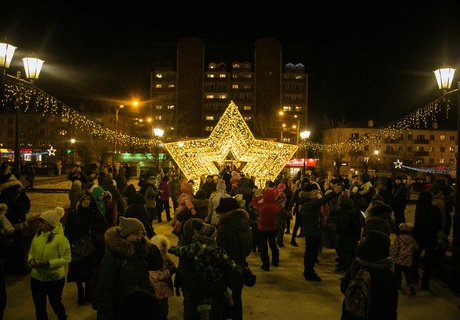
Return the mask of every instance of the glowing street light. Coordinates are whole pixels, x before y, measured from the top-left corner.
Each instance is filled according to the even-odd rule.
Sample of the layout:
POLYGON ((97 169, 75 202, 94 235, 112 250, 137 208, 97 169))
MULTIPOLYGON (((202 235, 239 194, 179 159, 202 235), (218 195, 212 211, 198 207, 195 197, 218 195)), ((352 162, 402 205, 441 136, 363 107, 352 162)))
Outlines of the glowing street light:
MULTIPOLYGON (((31 57, 22 58, 27 81, 20 79, 20 73, 15 76, 8 75, 6 72, 10 65, 15 52, 17 48, 7 43, 0 43, 0 53, 1 85, 0 84, 2 100, 5 93, 5 87, 7 80, 18 84, 22 86, 34 87, 34 81, 37 80, 40 74, 44 61, 40 59, 31 57)), ((15 127, 15 136, 14 159, 14 163, 15 173, 20 174, 20 130, 19 126, 20 122, 20 114, 21 110, 20 105, 15 105, 16 112, 15 127)))
MULTIPOLYGON (((308 152, 307 147, 305 142, 304 146, 303 159, 303 171, 302 175, 304 178, 306 170, 306 165, 305 158, 309 159, 308 158, 308 152)), ((309 139, 311 132, 307 130, 305 131, 300 132, 300 136, 302 140, 302 141, 307 142, 305 141, 309 139)))

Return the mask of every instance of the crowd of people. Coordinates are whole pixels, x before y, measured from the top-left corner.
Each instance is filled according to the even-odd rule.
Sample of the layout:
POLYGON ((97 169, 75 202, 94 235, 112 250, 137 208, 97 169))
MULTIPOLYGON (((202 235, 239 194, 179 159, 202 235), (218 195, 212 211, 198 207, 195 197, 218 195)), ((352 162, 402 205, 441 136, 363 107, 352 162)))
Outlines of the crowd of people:
POLYGON ((403 177, 392 179, 377 188, 370 175, 354 176, 350 180, 339 177, 327 181, 313 174, 288 177, 281 175, 274 181, 267 181, 263 188, 257 187, 254 177, 246 177, 243 172, 225 170, 219 174, 203 177, 199 185, 169 170, 142 173, 136 186, 131 181, 126 167, 106 167, 86 172, 78 165, 67 175, 72 184, 69 193, 69 207, 53 207, 40 215, 38 229, 27 247, 21 226, 25 223, 30 204, 23 187, 12 171, 11 163, 3 163, 0 172, 0 225, 1 229, 0 258, 0 320, 6 304, 5 272, 30 273, 32 294, 37 319, 47 319, 46 302, 47 297, 58 319, 67 319, 62 299, 63 288, 68 283, 76 283, 78 305, 91 304, 100 319, 167 319, 169 311, 168 298, 174 295, 183 297, 183 319, 244 319, 242 293, 245 286, 254 285, 255 277, 246 259, 252 253, 259 255, 261 271, 268 272, 281 265, 280 252, 285 245, 299 247, 298 238, 305 238, 303 278, 307 281, 321 282, 321 270, 316 265, 323 247, 334 248, 337 254, 335 271, 343 274, 339 289, 344 293, 342 319, 397 319, 398 294, 403 289, 402 274, 410 296, 415 296, 418 290, 428 290, 432 278, 440 266, 441 257, 446 254, 452 225, 452 189, 441 181, 428 185, 419 194, 416 206, 414 223, 406 223, 405 212, 410 192, 403 177), (167 238, 155 232, 155 225, 164 221, 169 224, 178 242, 171 244, 167 238), (91 249, 84 255, 77 249, 85 239, 90 239, 91 249), (284 243, 285 235, 290 235, 289 245, 284 243), (355 297, 357 286, 362 293, 355 297))

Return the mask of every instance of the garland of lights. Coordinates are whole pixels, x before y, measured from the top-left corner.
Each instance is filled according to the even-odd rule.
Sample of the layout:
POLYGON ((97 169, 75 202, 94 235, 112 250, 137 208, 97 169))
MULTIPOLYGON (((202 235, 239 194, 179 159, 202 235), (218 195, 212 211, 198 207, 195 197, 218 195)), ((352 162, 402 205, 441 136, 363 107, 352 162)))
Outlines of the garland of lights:
POLYGON ((411 170, 416 171, 433 174, 446 175, 455 176, 456 172, 455 168, 448 167, 442 168, 422 167, 414 167, 402 165, 402 168, 411 170))
POLYGON ((154 139, 145 139, 131 136, 118 132, 118 134, 113 130, 107 128, 103 128, 100 124, 77 112, 76 110, 41 90, 33 86, 27 86, 15 84, 4 84, 4 96, 2 100, 2 105, 8 102, 14 103, 15 108, 21 108, 22 112, 27 112, 33 104, 35 111, 40 111, 44 114, 60 115, 62 117, 69 119, 69 123, 73 125, 76 129, 93 136, 114 143, 118 135, 117 143, 121 146, 127 146, 131 145, 140 148, 151 148, 159 145, 161 141, 154 139))
POLYGON ((253 135, 233 101, 229 105, 208 138, 195 140, 182 141, 164 144, 166 148, 186 177, 199 182, 200 176, 219 174, 218 169, 215 163, 224 162, 228 155, 232 154, 235 160, 241 164, 245 163, 242 170, 247 177, 254 176, 259 187, 263 187, 266 181, 273 181, 281 171, 289 160, 297 150, 297 146, 293 145, 254 139, 253 135))
MULTIPOLYGON (((11 84, 9 83, 4 84, 4 95, 1 103, 14 102, 16 108, 20 108, 25 112, 33 105, 36 111, 40 110, 45 114, 49 114, 60 115, 69 118, 69 122, 77 129, 96 137, 114 143, 116 136, 115 131, 107 128, 103 128, 100 124, 79 113, 69 106, 34 86, 26 86, 18 80, 18 83, 11 84)), ((359 139, 349 140, 331 144, 321 144, 312 142, 308 140, 301 141, 299 144, 299 150, 309 149, 316 153, 342 154, 354 150, 360 150, 366 145, 380 145, 381 139, 397 139, 406 130, 410 128, 419 128, 428 125, 428 119, 436 120, 436 116, 441 110, 441 97, 434 101, 384 128, 380 129, 366 137, 359 139)), ((148 139, 133 137, 118 131, 118 143, 121 147, 130 145, 140 148, 151 148, 159 145, 162 141, 154 139, 148 139)), ((449 100, 446 107, 447 117, 451 107, 449 100)))

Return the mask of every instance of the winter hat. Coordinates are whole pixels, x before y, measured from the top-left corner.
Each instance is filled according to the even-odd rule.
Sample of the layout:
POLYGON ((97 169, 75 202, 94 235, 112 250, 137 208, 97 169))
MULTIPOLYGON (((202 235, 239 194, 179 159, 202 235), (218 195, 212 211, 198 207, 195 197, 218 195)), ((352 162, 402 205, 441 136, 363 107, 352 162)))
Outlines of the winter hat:
POLYGON ((56 207, 56 208, 52 210, 48 210, 44 212, 40 215, 40 219, 42 219, 48 223, 54 228, 55 227, 59 224, 60 220, 64 215, 65 210, 61 207, 56 207))
POLYGON ((225 180, 221 179, 219 179, 216 186, 216 191, 226 191, 226 185, 225 180))
POLYGON ((372 217, 367 217, 365 221, 365 225, 363 231, 363 236, 367 235, 371 233, 375 234, 379 234, 383 237, 389 237, 391 232, 390 227, 387 221, 379 217, 374 216, 372 217))
POLYGON ((167 254, 168 251, 170 247, 170 243, 167 237, 166 236, 157 234, 150 239, 150 242, 155 245, 159 249, 162 254, 167 254))
POLYGON ((370 204, 366 211, 366 216, 371 217, 371 216, 375 217, 379 217, 388 221, 390 221, 392 210, 391 206, 387 205, 387 204, 380 200, 373 200, 370 204))
POLYGON ((193 195, 194 191, 193 186, 190 182, 182 184, 180 189, 182 193, 184 193, 188 194, 193 195))
POLYGON ((147 183, 151 184, 155 184, 157 181, 155 180, 157 180, 155 176, 151 176, 147 179, 147 183))
POLYGON ((120 217, 120 221, 119 225, 120 233, 121 237, 125 238, 129 236, 131 234, 141 231, 145 232, 145 228, 143 224, 138 219, 134 218, 130 218, 120 217))
POLYGON ((361 239, 358 245, 356 253, 358 258, 368 262, 375 262, 387 258, 390 254, 389 250, 390 242, 389 238, 384 238, 376 236, 368 236, 361 239))
POLYGON ((213 225, 205 223, 204 220, 197 218, 192 218, 187 220, 184 224, 183 229, 183 236, 185 240, 190 241, 196 239, 206 241, 213 240, 214 242, 216 236, 217 230, 213 225))
POLYGON ((99 196, 104 194, 104 189, 102 187, 98 186, 96 187, 94 187, 92 191, 93 196, 97 201, 101 200, 99 198, 99 196))
POLYGON ((216 213, 224 213, 240 208, 240 204, 239 204, 237 199, 233 198, 221 198, 219 204, 216 208, 216 213))

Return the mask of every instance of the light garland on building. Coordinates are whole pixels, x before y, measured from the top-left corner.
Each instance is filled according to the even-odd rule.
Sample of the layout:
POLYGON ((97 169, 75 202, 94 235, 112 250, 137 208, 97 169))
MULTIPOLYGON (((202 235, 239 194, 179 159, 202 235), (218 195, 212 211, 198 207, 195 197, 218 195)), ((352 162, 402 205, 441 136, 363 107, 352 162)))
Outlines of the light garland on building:
POLYGON ((231 102, 208 138, 195 140, 181 141, 165 144, 166 148, 182 171, 188 179, 192 179, 198 182, 202 175, 210 175, 219 174, 218 169, 215 163, 224 162, 230 152, 237 162, 246 163, 242 169, 246 177, 254 176, 256 179, 256 184, 260 187, 264 186, 265 181, 274 180, 297 150, 297 146, 293 145, 255 139, 251 131, 247 125, 239 111, 237 106, 231 100, 231 102))
POLYGON ((414 167, 402 165, 402 168, 415 171, 427 173, 432 174, 446 175, 450 175, 451 177, 455 177, 456 173, 456 169, 455 168, 447 167, 442 168, 436 167, 414 167))
MULTIPOLYGON (((32 105, 36 112, 41 112, 45 114, 57 115, 69 119, 69 123, 78 130, 84 133, 89 134, 99 139, 104 139, 110 143, 114 143, 116 135, 116 131, 103 127, 98 123, 81 114, 74 109, 43 91, 33 86, 28 85, 24 85, 18 79, 18 84, 5 84, 4 96, 2 100, 2 106, 6 103, 14 103, 15 108, 21 108, 21 112, 27 112, 32 105)), ((162 142, 156 139, 145 139, 132 136, 118 132, 118 145, 123 146, 132 146, 138 148, 149 149, 154 147, 162 142)))

